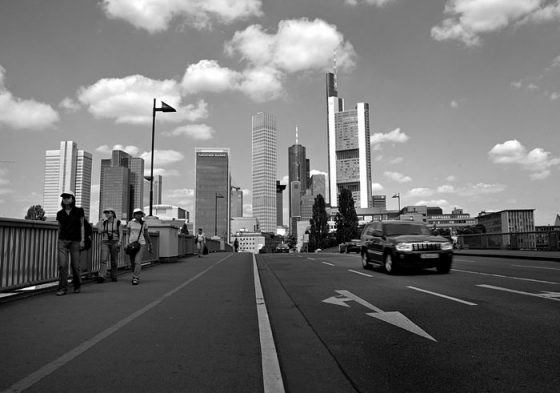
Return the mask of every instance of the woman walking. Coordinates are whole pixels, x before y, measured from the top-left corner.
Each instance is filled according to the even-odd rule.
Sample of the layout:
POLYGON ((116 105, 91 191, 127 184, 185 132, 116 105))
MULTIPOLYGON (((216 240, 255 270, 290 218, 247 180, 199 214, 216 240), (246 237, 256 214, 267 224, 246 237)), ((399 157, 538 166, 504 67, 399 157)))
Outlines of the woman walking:
POLYGON ((204 252, 204 248, 206 247, 206 236, 203 232, 202 228, 198 228, 198 233, 196 234, 195 241, 197 246, 198 254, 199 259, 204 252))
POLYGON ((61 205, 62 209, 57 212, 56 220, 58 221, 58 262, 59 280, 58 289, 55 295, 60 296, 66 295, 68 288, 68 259, 70 259, 72 273, 73 289, 75 293, 79 293, 81 289, 80 262, 80 250, 85 246, 84 209, 76 207, 76 200, 73 191, 66 191, 61 194, 62 200, 61 205))
POLYGON ((143 218, 145 215, 143 211, 137 208, 133 213, 133 219, 128 224, 128 229, 129 235, 127 248, 131 243, 138 242, 140 246, 135 252, 129 254, 131 265, 133 272, 132 281, 132 285, 139 285, 139 278, 141 270, 141 262, 144 248, 147 244, 148 252, 152 253, 152 246, 148 231, 148 224, 143 218))
POLYGON ((116 214, 113 208, 106 207, 103 212, 104 216, 97 225, 98 233, 101 234, 102 239, 101 248, 101 262, 99 274, 97 278, 97 283, 103 283, 105 280, 108 268, 109 260, 110 260, 111 271, 110 275, 112 281, 117 281, 118 261, 118 256, 121 246, 121 240, 123 236, 123 231, 120 220, 116 219, 116 214))

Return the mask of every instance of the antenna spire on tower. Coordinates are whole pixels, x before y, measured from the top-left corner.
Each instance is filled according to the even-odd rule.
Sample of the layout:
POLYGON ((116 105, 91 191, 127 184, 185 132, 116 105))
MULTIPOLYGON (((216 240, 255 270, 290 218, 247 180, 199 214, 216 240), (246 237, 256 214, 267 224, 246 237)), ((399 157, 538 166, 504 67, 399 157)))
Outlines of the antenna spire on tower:
POLYGON ((296 124, 296 145, 298 145, 298 127, 296 124))
POLYGON ((333 66, 334 82, 334 86, 336 90, 337 88, 337 56, 336 49, 334 49, 333 52, 333 66))

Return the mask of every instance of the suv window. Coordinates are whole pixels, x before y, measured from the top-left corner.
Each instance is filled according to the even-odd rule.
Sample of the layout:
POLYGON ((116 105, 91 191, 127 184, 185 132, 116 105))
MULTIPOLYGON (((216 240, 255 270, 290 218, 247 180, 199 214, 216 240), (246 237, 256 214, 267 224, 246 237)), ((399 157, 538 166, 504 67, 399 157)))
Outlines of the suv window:
POLYGON ((401 223, 386 223, 383 229, 386 236, 411 235, 428 235, 428 236, 432 234, 430 230, 426 226, 422 225, 409 224, 401 223))

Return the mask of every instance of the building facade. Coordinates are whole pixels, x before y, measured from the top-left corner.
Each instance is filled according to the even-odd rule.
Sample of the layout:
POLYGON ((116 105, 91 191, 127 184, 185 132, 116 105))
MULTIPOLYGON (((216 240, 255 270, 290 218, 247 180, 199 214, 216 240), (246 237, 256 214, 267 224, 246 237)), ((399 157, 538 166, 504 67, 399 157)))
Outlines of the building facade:
POLYGON ((277 125, 275 116, 262 112, 252 117, 252 176, 253 216, 258 219, 263 232, 276 232, 277 224, 276 175, 277 177, 277 125))
POLYGON ((333 208, 337 206, 337 196, 343 188, 349 189, 352 193, 356 208, 367 208, 371 206, 371 151, 369 122, 369 105, 365 103, 358 103, 354 110, 344 110, 344 99, 338 97, 335 74, 327 73, 327 106, 329 177, 330 203, 333 208))
POLYGON ((316 196, 320 194, 321 195, 325 198, 325 201, 328 197, 326 187, 326 176, 323 174, 315 174, 310 177, 310 182, 309 187, 311 191, 312 195, 316 196))
POLYGON ((112 150, 111 159, 101 159, 100 184, 99 211, 99 218, 101 218, 103 210, 107 207, 112 207, 119 219, 126 221, 131 220, 133 209, 144 207, 144 161, 142 158, 134 157, 124 151, 118 150, 112 150))
POLYGON ((60 150, 47 150, 45 154, 45 165, 43 195, 43 208, 47 219, 52 220, 56 219, 56 213, 60 209, 61 193, 69 190, 74 192, 76 197, 76 205, 82 207, 87 218, 89 218, 90 211, 91 191, 92 157, 90 153, 83 150, 78 150, 76 142, 70 141, 60 141, 60 150))
MULTIPOLYGON (((293 184, 291 183, 297 180, 300 184, 300 192, 302 196, 308 188, 308 181, 307 177, 308 171, 308 161, 306 158, 306 147, 296 143, 288 148, 288 172, 289 184, 293 184)), ((290 216, 292 216, 293 207, 290 202, 289 211, 290 216)), ((290 187, 289 192, 289 200, 292 201, 291 193, 292 191, 290 187)))
POLYGON ((229 239, 230 203, 230 148, 195 148, 195 228, 202 228, 207 236, 218 236, 224 239, 229 239))
POLYGON ((243 192, 240 187, 231 186, 231 197, 230 195, 231 201, 231 217, 243 217, 243 192))
MULTIPOLYGON (((159 205, 163 204, 162 199, 162 175, 154 175, 153 188, 153 205, 159 205)), ((150 183, 149 178, 144 180, 144 196, 143 198, 144 202, 149 204, 150 198, 150 183)), ((150 209, 148 205, 148 209, 146 212, 150 209)))
POLYGON ((280 184, 280 181, 276 180, 277 204, 276 210, 277 214, 277 225, 278 227, 283 226, 283 193, 286 188, 286 185, 280 184))

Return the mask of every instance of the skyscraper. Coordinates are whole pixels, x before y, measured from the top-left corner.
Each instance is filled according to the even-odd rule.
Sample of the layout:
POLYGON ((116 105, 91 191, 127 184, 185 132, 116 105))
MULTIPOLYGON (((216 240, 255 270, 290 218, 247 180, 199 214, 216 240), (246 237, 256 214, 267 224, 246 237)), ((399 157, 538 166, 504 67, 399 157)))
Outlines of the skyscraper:
POLYGON ((225 239, 229 239, 230 200, 230 168, 229 164, 230 152, 229 148, 195 148, 195 208, 194 229, 203 228, 203 231, 209 236, 217 235, 225 239))
POLYGON ((277 210, 276 208, 277 216, 277 226, 283 226, 283 193, 286 188, 286 185, 280 184, 280 181, 276 180, 277 210))
POLYGON ((252 117, 252 181, 253 203, 253 216, 259 220, 261 231, 276 233, 277 225, 277 218, 276 211, 277 207, 276 192, 277 160, 277 128, 276 119, 273 115, 261 112, 252 117))
MULTIPOLYGON (((158 205, 163 204, 162 199, 162 175, 154 175, 153 188, 153 205, 158 205)), ((144 191, 144 203, 149 205, 150 197, 150 183, 148 179, 144 179, 144 183, 143 187, 144 191)))
POLYGON ((68 190, 73 191, 76 196, 76 205, 84 209, 85 216, 89 218, 91 185, 92 159, 92 155, 84 150, 78 150, 76 142, 70 141, 61 141, 59 150, 47 150, 45 154, 45 164, 43 198, 43 208, 48 219, 54 219, 58 210, 60 210, 60 195, 63 191, 68 190))
POLYGON ((335 74, 327 73, 327 106, 329 161, 329 178, 330 202, 333 207, 337 206, 337 196, 342 188, 349 189, 352 193, 356 207, 365 208, 371 206, 371 154, 369 120, 369 105, 365 103, 358 103, 354 110, 344 111, 344 99, 338 97, 335 74))
POLYGON ((311 176, 310 181, 309 188, 311 191, 312 195, 316 196, 320 194, 321 194, 325 200, 327 199, 326 190, 326 176, 323 174, 316 174, 311 176))
POLYGON ((243 217, 243 191, 239 188, 241 187, 231 186, 231 217, 243 217))
POLYGON ((144 161, 142 158, 134 157, 123 151, 119 150, 113 150, 111 159, 101 159, 100 184, 99 212, 100 218, 105 207, 113 207, 118 218, 125 220, 131 220, 133 209, 144 207, 144 161))
MULTIPOLYGON (((296 137, 296 144, 292 145, 288 150, 288 160, 289 170, 288 174, 289 180, 289 184, 293 184, 291 183, 297 180, 300 184, 300 192, 302 196, 308 187, 307 181, 308 167, 308 161, 306 158, 306 148, 298 143, 296 137)), ((294 209, 290 202, 289 210, 290 218, 294 209)), ((292 201, 292 189, 290 186, 289 191, 289 200, 292 201)))

